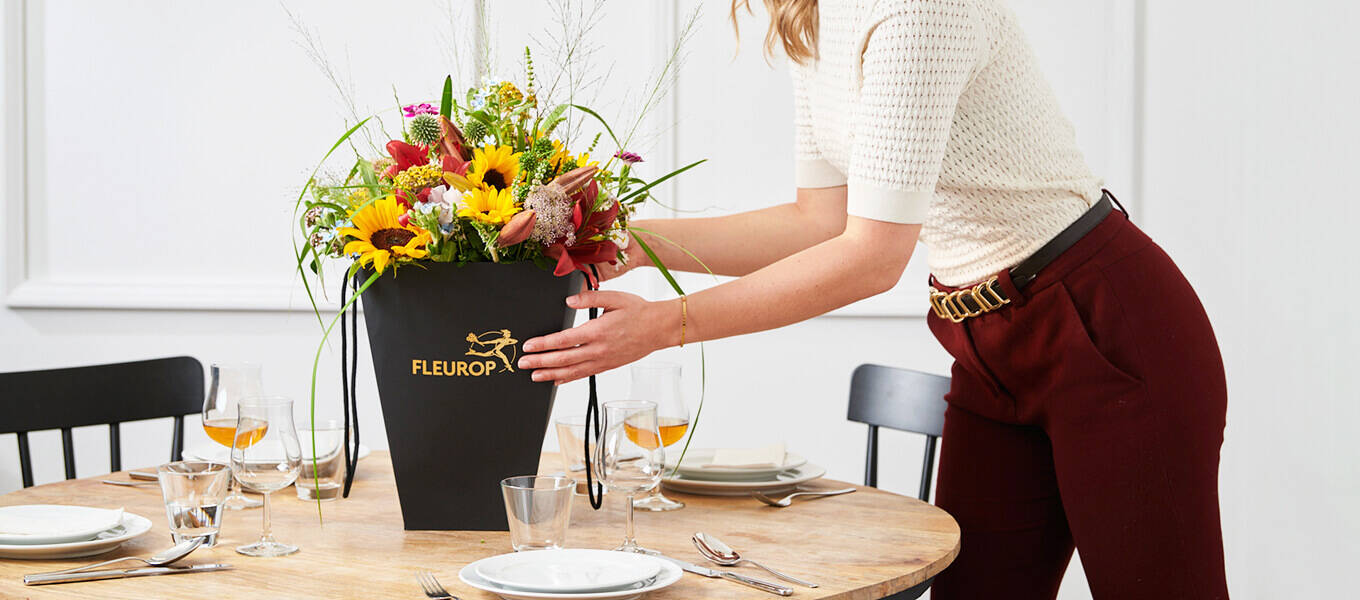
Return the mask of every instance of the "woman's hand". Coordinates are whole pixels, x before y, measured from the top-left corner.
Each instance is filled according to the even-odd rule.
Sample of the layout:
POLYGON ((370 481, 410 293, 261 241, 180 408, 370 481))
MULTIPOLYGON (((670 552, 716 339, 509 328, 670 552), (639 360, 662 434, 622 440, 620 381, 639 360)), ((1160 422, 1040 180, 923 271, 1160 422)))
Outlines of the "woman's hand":
POLYGON ((637 267, 650 265, 650 258, 641 250, 641 246, 636 242, 635 234, 629 232, 630 239, 628 245, 623 251, 626 261, 617 262, 613 264, 606 262, 595 265, 598 273, 598 278, 602 281, 614 279, 637 267))
POLYGON ((567 299, 567 306, 578 309, 597 307, 605 310, 600 316, 572 329, 527 340, 522 347, 525 354, 518 362, 518 368, 532 370, 533 381, 551 381, 562 384, 631 363, 678 341, 680 309, 667 305, 677 302, 650 302, 636 295, 615 291, 585 291, 567 299))

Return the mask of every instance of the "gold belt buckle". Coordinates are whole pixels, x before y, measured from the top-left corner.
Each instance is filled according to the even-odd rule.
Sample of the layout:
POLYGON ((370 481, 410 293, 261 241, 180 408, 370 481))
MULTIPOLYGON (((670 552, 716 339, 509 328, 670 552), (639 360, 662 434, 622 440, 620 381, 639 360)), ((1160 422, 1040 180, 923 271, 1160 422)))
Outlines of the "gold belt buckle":
POLYGON ((996 310, 1010 303, 1010 299, 1000 295, 995 286, 999 286, 997 275, 989 279, 972 287, 948 292, 942 292, 932 286, 930 290, 929 300, 936 315, 955 323, 959 323, 966 319, 996 310), (978 309, 970 309, 962 300, 965 296, 970 298, 978 305, 978 309))

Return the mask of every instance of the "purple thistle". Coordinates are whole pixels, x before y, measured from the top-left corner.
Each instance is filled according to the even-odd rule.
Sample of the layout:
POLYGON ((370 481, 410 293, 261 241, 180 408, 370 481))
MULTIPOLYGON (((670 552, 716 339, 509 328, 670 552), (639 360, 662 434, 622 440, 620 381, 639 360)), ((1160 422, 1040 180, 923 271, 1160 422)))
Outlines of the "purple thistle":
POLYGON ((406 118, 412 118, 416 116, 425 114, 432 115, 438 114, 437 108, 428 103, 423 103, 419 104, 414 104, 403 107, 403 113, 406 118))
POLYGON ((625 163, 632 164, 640 162, 644 162, 642 157, 639 154, 621 150, 615 153, 614 157, 619 159, 625 163))

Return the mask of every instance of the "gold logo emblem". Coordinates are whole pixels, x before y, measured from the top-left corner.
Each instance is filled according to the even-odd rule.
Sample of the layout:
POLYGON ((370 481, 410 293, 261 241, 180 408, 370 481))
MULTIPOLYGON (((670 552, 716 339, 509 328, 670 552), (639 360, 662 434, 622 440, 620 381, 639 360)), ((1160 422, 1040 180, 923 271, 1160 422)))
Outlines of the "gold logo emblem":
POLYGON ((506 329, 502 329, 479 334, 469 333, 466 338, 470 345, 466 355, 487 358, 497 357, 503 365, 499 372, 514 372, 513 363, 516 358, 518 340, 513 337, 511 331, 506 329))
POLYGON ((477 334, 469 333, 464 340, 470 343, 465 355, 482 358, 486 360, 431 360, 415 358, 411 360, 411 375, 455 377, 469 376, 476 377, 491 375, 497 373, 515 373, 514 364, 517 357, 519 340, 515 339, 510 330, 502 329, 477 334))

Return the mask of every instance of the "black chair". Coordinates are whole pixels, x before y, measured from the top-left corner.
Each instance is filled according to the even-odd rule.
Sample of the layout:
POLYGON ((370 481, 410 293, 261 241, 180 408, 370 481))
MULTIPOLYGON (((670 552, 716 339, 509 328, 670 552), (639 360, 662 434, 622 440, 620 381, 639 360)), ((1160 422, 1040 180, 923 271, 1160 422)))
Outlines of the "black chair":
MULTIPOLYGON (((882 427, 926 435, 926 439, 918 499, 929 502, 933 470, 935 462, 937 441, 941 437, 946 405, 944 398, 950 387, 950 378, 904 369, 868 364, 863 364, 856 368, 852 375, 848 413, 849 420, 868 424, 868 432, 864 481, 866 486, 877 487, 878 459, 878 429, 882 427)), ((887 600, 908 600, 920 597, 932 584, 933 578, 911 588, 888 597, 887 600)))
POLYGON ((203 366, 196 358, 174 357, 123 363, 21 372, 0 373, 0 434, 16 433, 24 488, 33 486, 32 466, 27 434, 31 431, 61 429, 66 479, 76 478, 72 428, 107 423, 109 430, 111 471, 122 471, 119 423, 165 417, 175 418, 170 461, 181 460, 183 446, 184 416, 201 411, 205 391, 203 366))

